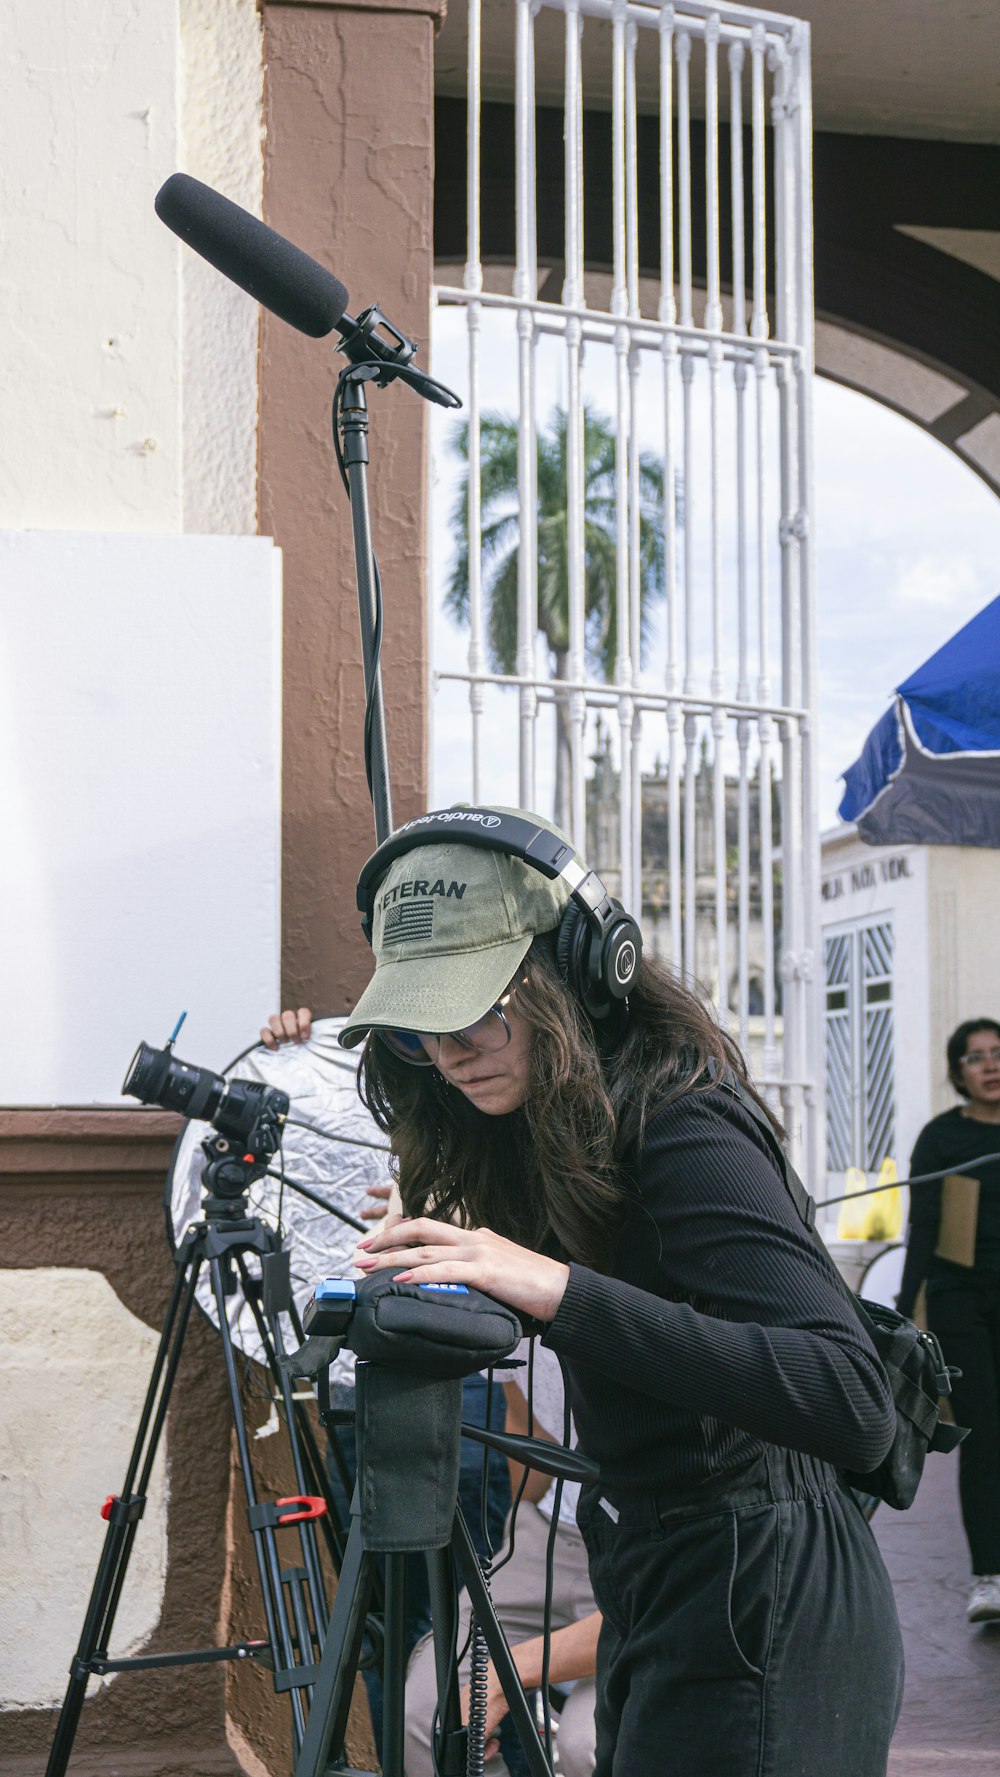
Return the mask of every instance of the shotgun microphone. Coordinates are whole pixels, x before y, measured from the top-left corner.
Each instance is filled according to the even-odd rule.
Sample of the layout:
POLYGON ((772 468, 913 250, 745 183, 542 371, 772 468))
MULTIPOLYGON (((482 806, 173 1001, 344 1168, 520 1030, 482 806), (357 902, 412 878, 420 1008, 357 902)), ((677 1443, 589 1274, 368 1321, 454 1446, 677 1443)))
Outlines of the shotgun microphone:
POLYGON ((411 363, 418 346, 393 326, 375 303, 355 319, 346 313, 349 296, 345 285, 306 253, 214 189, 185 173, 174 173, 162 185, 153 203, 158 216, 178 237, 252 297, 290 325, 316 339, 336 329, 341 333, 340 351, 382 386, 399 377, 425 398, 449 409, 462 405, 458 396, 411 363))
POLYGON ((174 173, 164 183, 155 197, 156 214, 177 236, 251 296, 290 325, 315 338, 330 334, 344 316, 349 299, 347 287, 306 253, 220 193, 185 173, 174 173))

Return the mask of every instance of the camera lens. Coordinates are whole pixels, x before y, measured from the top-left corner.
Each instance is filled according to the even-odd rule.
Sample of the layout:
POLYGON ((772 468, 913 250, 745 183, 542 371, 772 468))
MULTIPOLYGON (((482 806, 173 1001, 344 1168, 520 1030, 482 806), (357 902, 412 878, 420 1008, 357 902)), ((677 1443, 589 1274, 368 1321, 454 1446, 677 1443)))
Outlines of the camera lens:
POLYGON ((124 1094, 148 1103, 157 1102, 161 1084, 165 1078, 170 1058, 168 1052, 156 1050, 142 1041, 138 1047, 129 1066, 121 1089, 124 1094))
POLYGON ((154 1103, 164 1109, 176 1111, 189 1118, 211 1120, 226 1091, 225 1079, 209 1070, 195 1067, 176 1058, 167 1050, 156 1050, 141 1042, 127 1072, 122 1091, 144 1103, 154 1103))

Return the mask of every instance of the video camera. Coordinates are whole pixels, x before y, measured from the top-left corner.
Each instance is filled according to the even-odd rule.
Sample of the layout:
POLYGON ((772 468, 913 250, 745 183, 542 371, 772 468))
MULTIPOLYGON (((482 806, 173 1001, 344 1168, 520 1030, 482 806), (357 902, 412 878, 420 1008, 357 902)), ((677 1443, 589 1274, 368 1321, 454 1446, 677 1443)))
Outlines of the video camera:
POLYGON ((265 1172, 281 1144, 283 1130, 290 1108, 289 1096, 278 1088, 250 1080, 226 1079, 210 1070, 186 1063, 174 1055, 169 1044, 159 1051, 142 1041, 138 1047, 123 1081, 122 1092, 143 1102, 174 1111, 190 1119, 209 1121, 218 1134, 209 1144, 212 1159, 210 1187, 217 1196, 234 1198, 242 1195, 251 1181, 265 1172))

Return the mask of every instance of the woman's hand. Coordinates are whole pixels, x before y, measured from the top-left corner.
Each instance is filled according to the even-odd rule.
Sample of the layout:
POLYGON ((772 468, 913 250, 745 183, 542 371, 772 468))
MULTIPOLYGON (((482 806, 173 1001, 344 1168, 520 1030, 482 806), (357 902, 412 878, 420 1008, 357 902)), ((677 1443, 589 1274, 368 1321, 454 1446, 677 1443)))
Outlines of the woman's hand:
POLYGON ((260 1030, 261 1043, 266 1047, 275 1051, 281 1044, 293 1041, 305 1042, 311 1036, 311 1010, 303 1007, 296 1010, 286 1010, 269 1018, 267 1025, 260 1030))
POLYGON ((401 1218, 359 1244, 354 1263, 368 1275, 381 1268, 393 1268, 397 1280, 421 1283, 461 1283, 480 1290, 541 1321, 553 1320, 569 1280, 569 1266, 520 1246, 487 1229, 465 1229, 427 1217, 401 1218))

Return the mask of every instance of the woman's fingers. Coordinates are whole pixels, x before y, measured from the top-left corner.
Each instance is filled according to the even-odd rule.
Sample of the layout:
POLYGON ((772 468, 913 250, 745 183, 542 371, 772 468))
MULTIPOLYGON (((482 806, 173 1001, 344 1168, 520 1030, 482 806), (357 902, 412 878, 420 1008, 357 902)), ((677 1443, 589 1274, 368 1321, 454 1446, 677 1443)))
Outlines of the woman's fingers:
POLYGON ((360 1211, 361 1219, 381 1222, 386 1218, 387 1214, 388 1203, 392 1190, 391 1184, 370 1186, 367 1193, 368 1205, 360 1211))
POLYGON ((297 1009, 287 1009, 270 1017, 266 1026, 261 1028, 260 1035, 262 1043, 272 1050, 289 1041, 305 1042, 311 1034, 312 1013, 308 1007, 301 1007, 297 1009))
POLYGON ((405 1244, 419 1245, 425 1243, 460 1245, 474 1238, 476 1231, 458 1228, 451 1224, 428 1217, 408 1218, 404 1216, 387 1222, 381 1230, 361 1243, 363 1250, 370 1255, 381 1254, 391 1240, 393 1247, 405 1244))
POLYGON ((402 1266, 422 1272, 429 1266, 449 1264, 453 1267, 470 1264, 469 1257, 455 1252, 446 1247, 424 1245, 413 1248, 402 1246, 389 1249, 376 1255, 359 1251, 355 1261, 359 1268, 367 1272, 402 1266))

